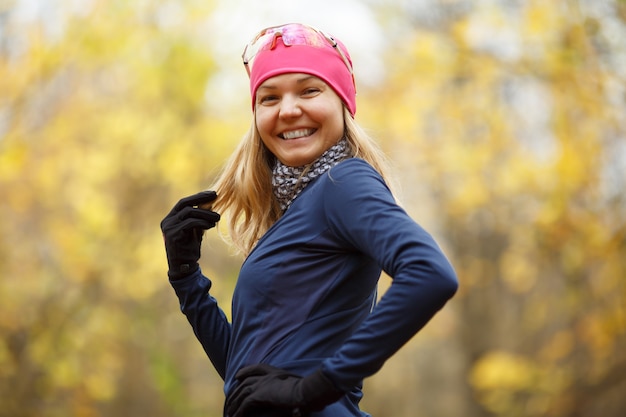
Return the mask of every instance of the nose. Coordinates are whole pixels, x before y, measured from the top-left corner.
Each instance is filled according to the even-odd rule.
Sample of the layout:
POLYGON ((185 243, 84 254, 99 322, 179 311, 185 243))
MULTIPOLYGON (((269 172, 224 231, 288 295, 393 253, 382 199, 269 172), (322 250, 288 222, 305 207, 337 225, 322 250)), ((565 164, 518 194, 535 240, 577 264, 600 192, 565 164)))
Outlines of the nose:
POLYGON ((284 95, 281 100, 279 112, 279 116, 282 118, 289 118, 296 117, 302 114, 302 110, 298 98, 290 95, 284 95))

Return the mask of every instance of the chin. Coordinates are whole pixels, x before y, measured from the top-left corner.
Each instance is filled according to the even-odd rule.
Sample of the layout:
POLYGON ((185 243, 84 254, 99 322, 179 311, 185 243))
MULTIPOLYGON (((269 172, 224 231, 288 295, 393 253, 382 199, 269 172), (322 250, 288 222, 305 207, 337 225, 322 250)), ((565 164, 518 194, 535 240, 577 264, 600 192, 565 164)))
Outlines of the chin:
POLYGON ((289 158, 279 158, 283 164, 292 167, 298 167, 307 165, 313 162, 314 162, 317 157, 309 158, 295 158, 291 157, 289 158))

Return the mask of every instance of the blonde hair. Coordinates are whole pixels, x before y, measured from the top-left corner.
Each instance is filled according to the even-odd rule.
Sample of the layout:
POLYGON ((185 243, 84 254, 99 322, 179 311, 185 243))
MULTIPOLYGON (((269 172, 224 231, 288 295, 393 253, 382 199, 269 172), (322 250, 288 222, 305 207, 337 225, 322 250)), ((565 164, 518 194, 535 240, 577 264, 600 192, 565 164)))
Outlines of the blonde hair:
MULTIPOLYGON (((229 236, 222 235, 242 253, 247 256, 261 237, 283 214, 273 193, 272 182, 272 169, 276 158, 263 144, 253 119, 251 126, 229 159, 211 188, 217 192, 218 197, 211 205, 212 209, 220 213, 227 221, 229 236)), ((344 133, 353 156, 365 160, 379 172, 390 187, 388 162, 386 157, 378 145, 353 119, 348 110, 344 106, 344 133)))

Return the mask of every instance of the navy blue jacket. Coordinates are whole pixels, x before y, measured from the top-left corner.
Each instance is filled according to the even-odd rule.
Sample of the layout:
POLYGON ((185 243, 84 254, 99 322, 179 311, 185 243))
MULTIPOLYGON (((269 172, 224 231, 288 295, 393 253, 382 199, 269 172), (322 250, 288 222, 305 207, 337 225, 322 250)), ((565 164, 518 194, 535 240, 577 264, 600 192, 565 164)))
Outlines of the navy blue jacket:
POLYGON ((179 298, 182 310, 217 371, 225 381, 225 393, 233 389, 235 372, 246 365, 265 363, 305 375, 319 368, 341 389, 348 393, 343 399, 312 416, 367 416, 358 407, 363 379, 376 373, 387 359, 420 330, 457 290, 457 279, 454 270, 432 237, 414 221, 396 203, 380 175, 362 159, 352 158, 340 163, 308 185, 285 213, 264 235, 243 263, 233 296, 232 325, 209 294, 211 283, 200 271, 184 279, 171 282, 179 298), (376 305, 377 282, 383 269, 392 279, 392 284, 376 305))

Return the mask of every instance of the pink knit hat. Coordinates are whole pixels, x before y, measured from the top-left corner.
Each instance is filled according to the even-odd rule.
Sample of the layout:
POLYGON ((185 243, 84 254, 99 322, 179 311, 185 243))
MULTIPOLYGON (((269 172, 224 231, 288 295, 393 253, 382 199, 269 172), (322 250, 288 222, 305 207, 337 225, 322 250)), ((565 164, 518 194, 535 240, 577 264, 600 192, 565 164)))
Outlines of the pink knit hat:
MULTIPOLYGON (((286 73, 304 73, 313 75, 323 80, 337 93, 350 112, 354 117, 356 110, 356 91, 354 79, 351 69, 352 63, 348 52, 343 43, 308 26, 296 24, 292 24, 277 28, 270 28, 275 31, 270 33, 270 38, 253 57, 254 61, 250 69, 250 86, 253 111, 258 87, 269 78, 286 73), (326 38, 322 42, 318 39, 313 42, 304 38, 313 35, 326 38), (287 36, 294 32, 293 26, 298 31, 297 36, 287 36), (311 30, 316 32, 312 35, 311 30), (332 45, 336 42, 336 46, 332 45)), ((244 53, 244 62, 246 62, 245 51, 244 53)))

